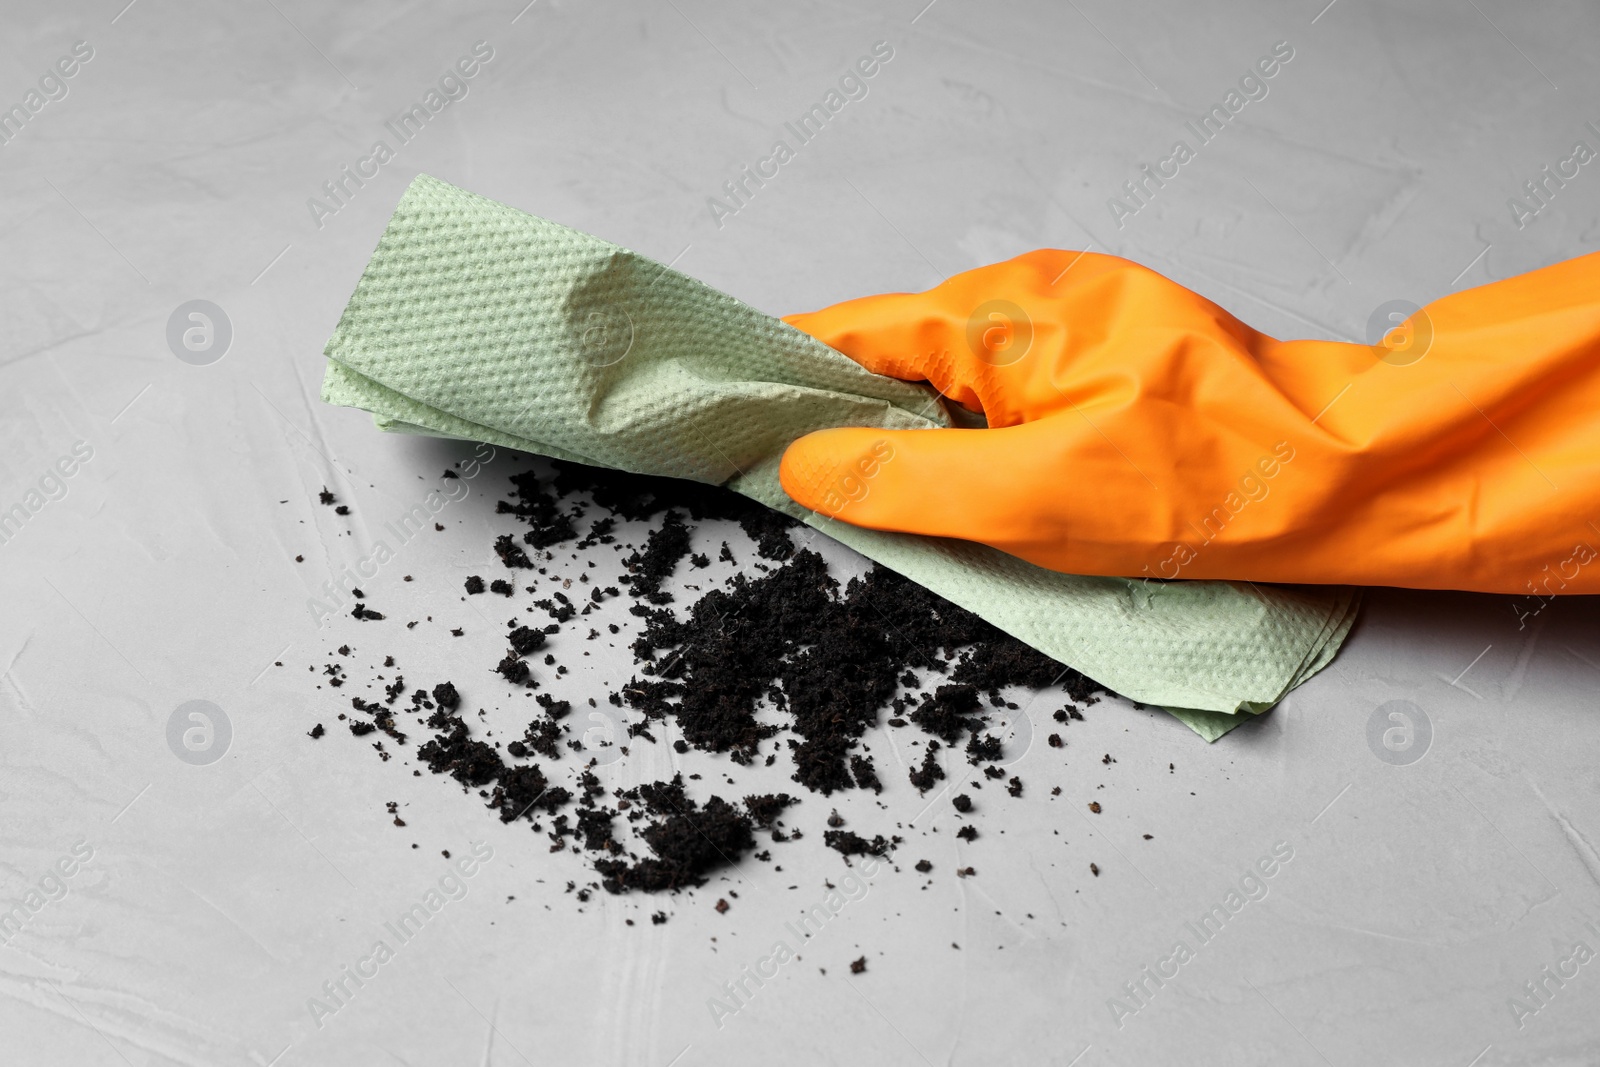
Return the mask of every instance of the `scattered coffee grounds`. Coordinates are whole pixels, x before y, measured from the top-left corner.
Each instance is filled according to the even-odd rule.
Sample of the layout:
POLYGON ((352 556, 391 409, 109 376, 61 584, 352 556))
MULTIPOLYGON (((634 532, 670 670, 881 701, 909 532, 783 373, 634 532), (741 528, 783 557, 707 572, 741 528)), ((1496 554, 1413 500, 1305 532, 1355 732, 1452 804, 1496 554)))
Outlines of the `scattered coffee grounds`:
POLYGON ((613 893, 635 888, 651 891, 702 885, 709 870, 736 862, 738 857, 755 846, 752 817, 721 798, 713 795, 703 806, 697 806, 683 791, 681 774, 668 783, 643 786, 624 795, 631 800, 643 799, 648 811, 661 816, 638 833, 654 855, 631 862, 607 859, 596 862, 595 869, 604 877, 604 888, 613 893))
POLYGON ((434 774, 447 773, 467 787, 483 786, 500 778, 507 771, 493 747, 481 741, 470 739, 465 724, 459 717, 450 716, 441 708, 428 721, 428 726, 446 731, 420 747, 418 754, 434 774))
MULTIPOLYGON (((725 588, 706 593, 681 620, 666 611, 645 611, 646 629, 632 647, 656 681, 633 681, 623 692, 629 704, 651 718, 673 718, 691 747, 728 752, 736 762, 747 763, 774 729, 757 723, 755 711, 762 697, 790 713, 795 781, 818 793, 880 784, 869 762, 852 763, 852 748, 893 699, 908 665, 943 672, 958 650, 964 649, 955 670, 978 681, 944 686, 923 701, 910 720, 951 745, 972 730, 971 760, 998 758, 999 741, 977 734, 985 721, 978 686, 990 689, 1076 675, 979 619, 886 569, 875 568, 849 582, 842 596, 819 554, 805 549, 792 554, 785 565, 755 580, 739 574, 725 588)), ((925 767, 917 787, 925 791, 944 771, 925 767)))
POLYGON ((525 625, 518 625, 508 633, 508 641, 512 649, 519 655, 524 656, 543 648, 546 642, 546 633, 542 630, 537 630, 525 625))
POLYGON ((941 685, 935 693, 924 698, 920 706, 910 714, 910 719, 928 733, 938 736, 947 744, 955 744, 971 724, 970 715, 981 711, 982 707, 978 691, 973 685, 941 685))
POLYGON ((897 836, 891 840, 887 840, 880 834, 869 841, 851 830, 829 830, 824 833, 824 844, 846 856, 857 855, 866 855, 883 856, 900 840, 897 836))
POLYGON ((871 757, 860 755, 852 755, 850 765, 857 787, 863 789, 870 789, 876 793, 881 793, 883 786, 875 771, 871 757))
POLYGON ((867 968, 866 958, 863 956, 850 963, 850 970, 852 974, 859 974, 865 972, 867 968))
POLYGON ((528 664, 513 653, 508 653, 500 662, 496 669, 500 673, 511 683, 524 683, 531 688, 530 671, 528 664))
POLYGON ((507 568, 533 569, 533 565, 524 551, 514 543, 510 535, 501 535, 495 542, 494 549, 496 553, 507 568))
POLYGON ((757 826, 766 829, 771 829, 777 818, 788 807, 799 802, 793 797, 784 793, 779 794, 748 796, 744 799, 745 808, 757 826))
POLYGON ((912 769, 909 773, 910 783, 924 794, 935 785, 937 781, 945 778, 945 773, 938 760, 937 754, 940 744, 936 741, 929 741, 921 767, 912 769))
MULTIPOLYGON (((561 509, 559 497, 545 489, 536 473, 530 471, 511 476, 516 502, 498 501, 496 513, 516 515, 529 525, 530 529, 523 537, 524 543, 536 548, 542 548, 568 540, 576 536, 571 517, 561 509)), ((522 566, 508 562, 508 566, 522 566)), ((509 537, 501 539, 509 543, 509 537)))
MULTIPOLYGON (((396 715, 412 714, 428 733, 415 752, 421 768, 453 779, 505 824, 526 823, 556 851, 585 855, 597 880, 567 887, 581 903, 599 888, 611 893, 675 891, 699 886, 742 861, 773 862, 758 833, 782 845, 806 836, 782 822, 799 798, 783 791, 731 799, 689 790, 698 772, 607 792, 597 765, 639 745, 661 745, 677 758, 704 751, 743 766, 782 766, 800 789, 826 796, 854 789, 882 794, 886 787, 865 744, 869 730, 914 730, 904 743, 923 750, 907 771, 910 784, 925 795, 947 779, 945 759, 967 759, 956 785, 1005 779, 998 711, 1026 714, 1004 691, 1055 687, 1071 701, 1053 717, 1064 725, 1098 697, 1096 684, 889 569, 875 566, 841 584, 818 552, 795 540, 801 524, 719 487, 554 462, 510 476, 511 492, 495 508, 527 529, 495 536, 491 547, 508 572, 528 572, 525 602, 511 578, 466 577, 465 594, 498 593, 513 611, 496 651, 480 661, 466 695, 476 703, 530 696, 539 709, 511 740, 470 712, 452 681, 413 688, 398 674, 376 676, 383 702, 354 698, 347 721, 353 736, 385 735, 371 743, 385 761, 408 742, 396 715), (635 660, 633 676, 614 680, 605 701, 628 712, 626 727, 596 748, 559 691, 574 644, 601 638, 600 628, 577 620, 607 606, 625 587, 632 632, 608 622, 635 660), (695 550, 697 533, 706 521, 735 521, 753 543, 757 574, 737 573, 710 589, 682 583, 691 573, 712 567, 711 554, 695 550), (591 556, 612 552, 613 585, 591 556), (640 546, 624 542, 643 523, 649 524, 640 546)), ((822 845, 847 857, 892 857, 901 836, 850 828, 831 810, 822 845)), ((351 616, 365 623, 385 620, 359 599, 351 616)), ((965 791, 951 799, 958 812, 971 816, 977 808, 965 791)), ((979 838, 977 827, 966 822, 950 830, 969 843, 979 838)), ((329 665, 324 680, 342 685, 347 671, 329 665)), ((735 552, 723 540, 716 560, 734 564, 735 552)), ((1012 797, 1022 796, 1022 781, 1013 776, 1005 786, 1012 797)), ((914 868, 927 875, 934 866, 924 858, 914 868)))
POLYGON ((672 575, 681 559, 689 553, 690 547, 689 531, 676 511, 668 511, 661 526, 649 535, 645 549, 630 556, 623 562, 631 573, 618 580, 629 585, 632 595, 643 598, 654 604, 664 604, 672 601, 672 595, 661 590, 661 583, 672 575))
POLYGON ((794 522, 781 514, 771 510, 762 508, 746 512, 739 517, 740 528, 756 543, 758 555, 763 558, 782 561, 789 558, 794 550, 787 532, 794 522))

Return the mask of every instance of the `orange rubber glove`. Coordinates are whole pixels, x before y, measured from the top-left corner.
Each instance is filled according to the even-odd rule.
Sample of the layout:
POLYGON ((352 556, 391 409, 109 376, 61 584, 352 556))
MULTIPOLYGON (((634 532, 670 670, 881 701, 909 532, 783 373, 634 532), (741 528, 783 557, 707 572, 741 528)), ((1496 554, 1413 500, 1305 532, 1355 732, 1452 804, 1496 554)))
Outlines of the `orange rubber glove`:
POLYGON ((1253 330, 1210 301, 1137 264, 1108 255, 1043 250, 961 274, 924 293, 870 296, 785 320, 877 373, 930 383, 951 400, 987 418, 988 429, 833 429, 807 435, 789 446, 780 467, 784 490, 807 508, 864 527, 978 541, 1057 571, 1091 575, 1382 585, 1548 595, 1600 589, 1600 252, 1442 298, 1414 314, 1376 346, 1330 341, 1280 341, 1253 330))

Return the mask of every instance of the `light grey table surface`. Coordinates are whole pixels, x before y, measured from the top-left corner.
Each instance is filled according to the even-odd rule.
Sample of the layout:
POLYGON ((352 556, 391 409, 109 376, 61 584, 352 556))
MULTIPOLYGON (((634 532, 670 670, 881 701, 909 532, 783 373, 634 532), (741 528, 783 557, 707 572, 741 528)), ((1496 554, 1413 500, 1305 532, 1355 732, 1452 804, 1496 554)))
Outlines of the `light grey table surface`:
MULTIPOLYGON (((1600 637, 1590 600, 1558 601, 1522 617, 1509 597, 1376 592, 1339 659, 1267 716, 1209 747, 1160 713, 1102 701, 1056 750, 1040 743, 1051 702, 1032 703, 1005 757, 1029 790, 1016 801, 988 787, 979 841, 959 843, 944 800, 924 811, 887 733, 868 735, 890 788, 837 802, 853 829, 901 833, 906 844, 775 976, 736 1001, 727 992, 848 869, 817 840, 830 801, 808 795, 792 820, 810 834, 678 898, 572 897, 583 861, 489 815, 451 783, 384 761, 344 732, 306 739, 351 693, 316 688, 306 667, 353 643, 352 688, 386 652, 413 678, 455 678, 474 705, 510 708, 487 681, 498 624, 457 594, 463 574, 492 571, 493 505, 521 460, 501 453, 442 516, 447 532, 413 540, 367 584, 390 622, 314 621, 305 604, 471 448, 377 434, 363 415, 318 402, 322 345, 405 183, 421 171, 650 254, 775 314, 903 288, 1046 245, 1114 252, 1152 265, 1275 335, 1363 339, 1380 304, 1429 299, 1595 248, 1600 169, 1586 165, 1520 226, 1508 201, 1581 142, 1600 149, 1594 6, 1456 2, 1169 3, 570 3, 108 2, 4 5, 0 107, 23 106, 0 147, 0 507, 31 512, 0 546, 0 899, 18 914, 0 952, 0 1059, 9 1064, 1003 1064, 1593 1064, 1600 1052, 1600 967, 1573 946, 1600 949, 1600 804, 1595 766, 1600 637), (708 205, 880 41, 893 55, 736 213, 708 205), (368 949, 473 846, 492 851, 454 899, 329 1015, 309 1004, 368 949), (221 360, 191 366, 168 347, 169 318, 196 298, 221 307, 233 335, 221 360), (219 707, 231 734, 206 766, 177 758, 168 722, 191 699, 219 707), (1281 41, 1293 54, 1208 144, 1187 130, 1281 41), (480 42, 491 58, 404 144, 388 128, 480 42), (1290 855, 1213 937, 1192 929, 1273 848, 1290 855), (1196 154, 1134 212, 1108 202, 1182 138, 1196 154), (1414 739, 1396 755, 1368 737, 1375 710, 1406 700, 1414 739), (370 175, 334 204, 322 191, 348 165, 370 175), (314 502, 324 484, 353 507, 347 520, 314 502)), ((704 790, 783 787, 787 776, 641 744, 603 769, 609 786, 698 770, 704 790)), ((632 670, 620 638, 563 680, 565 696, 604 695, 632 670)))

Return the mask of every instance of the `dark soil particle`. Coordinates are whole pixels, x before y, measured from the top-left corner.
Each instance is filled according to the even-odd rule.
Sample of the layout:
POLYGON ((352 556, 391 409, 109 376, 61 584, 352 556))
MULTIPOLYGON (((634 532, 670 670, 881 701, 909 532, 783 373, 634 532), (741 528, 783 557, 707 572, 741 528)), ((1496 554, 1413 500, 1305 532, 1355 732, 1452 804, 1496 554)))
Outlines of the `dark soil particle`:
POLYGON ((506 678, 506 680, 515 684, 524 682, 529 678, 530 669, 525 661, 519 658, 513 653, 508 653, 497 666, 496 670, 506 678))
POLYGON ((869 840, 851 830, 827 830, 823 836, 825 845, 846 856, 857 855, 883 856, 899 838, 890 841, 879 834, 869 840))
POLYGON ((537 703, 544 708, 552 720, 558 720, 567 716, 571 711, 571 702, 566 700, 558 700, 547 694, 540 694, 536 699, 537 703))
POLYGON ((747 512, 738 519, 742 530, 756 543, 758 555, 763 558, 780 561, 788 559, 795 550, 787 531, 797 524, 779 512, 763 509, 747 512))
POLYGON ((628 584, 633 596, 642 598, 653 604, 664 604, 673 601, 672 595, 661 589, 662 583, 671 577, 681 559, 689 554, 690 542, 689 531, 678 512, 668 511, 661 526, 648 536, 645 548, 627 558, 623 563, 631 573, 621 580, 628 584))
POLYGON ((502 535, 495 541, 494 548, 496 553, 507 568, 533 569, 533 565, 523 550, 515 544, 510 535, 502 535))
POLYGON ((945 773, 937 758, 938 742, 930 741, 921 766, 910 771, 909 778, 911 784, 924 794, 933 787, 937 781, 945 778, 945 773))
POLYGON ((469 595, 480 594, 485 591, 485 583, 481 576, 475 575, 471 575, 465 581, 465 590, 469 595))
POLYGON ((712 796, 701 807, 682 794, 681 779, 679 785, 669 807, 671 813, 655 820, 637 833, 654 854, 631 862, 618 859, 599 860, 594 866, 603 878, 603 888, 614 894, 637 888, 648 891, 672 890, 704 884, 709 871, 734 863, 741 854, 756 847, 751 818, 720 797, 712 796))
POLYGON ((969 763, 975 766, 981 763, 1000 759, 1003 750, 1002 739, 992 734, 981 734, 974 732, 968 739, 966 750, 969 763))
POLYGON ((978 691, 974 686, 963 684, 941 685, 933 694, 925 697, 919 707, 911 713, 910 719, 928 733, 940 737, 946 744, 955 744, 972 725, 972 716, 982 710, 978 691))
POLYGON ((459 717, 447 716, 441 711, 429 720, 429 725, 437 729, 442 725, 446 731, 425 744, 418 750, 418 754, 434 774, 448 773, 465 786, 476 787, 485 785, 501 776, 505 768, 496 751, 486 743, 469 738, 464 722, 459 717), (435 725, 442 716, 444 723, 435 725))
POLYGON ((622 846, 612 839, 612 823, 617 814, 613 811, 601 808, 589 808, 580 810, 577 817, 577 831, 583 842, 583 847, 592 851, 605 851, 613 854, 622 852, 622 846))
POLYGON ((512 630, 507 637, 511 648, 519 655, 525 656, 544 647, 546 642, 546 634, 541 630, 535 630, 525 625, 521 625, 512 630))
POLYGON ((760 827, 770 829, 776 820, 786 808, 799 801, 786 793, 748 796, 744 798, 745 807, 755 824, 760 827))
POLYGON ((850 764, 857 788, 870 789, 877 793, 881 793, 883 786, 876 773, 871 756, 853 755, 850 764))
POLYGON ((850 963, 850 970, 852 974, 860 974, 865 972, 867 968, 867 964, 865 956, 863 956, 850 963))
MULTIPOLYGON (((524 543, 536 548, 544 548, 575 538, 576 532, 571 516, 562 509, 559 497, 545 488, 535 472, 529 471, 511 476, 516 502, 498 501, 496 508, 497 514, 512 514, 524 520, 531 527, 524 537, 524 543)), ((508 562, 508 566, 524 566, 508 562)))

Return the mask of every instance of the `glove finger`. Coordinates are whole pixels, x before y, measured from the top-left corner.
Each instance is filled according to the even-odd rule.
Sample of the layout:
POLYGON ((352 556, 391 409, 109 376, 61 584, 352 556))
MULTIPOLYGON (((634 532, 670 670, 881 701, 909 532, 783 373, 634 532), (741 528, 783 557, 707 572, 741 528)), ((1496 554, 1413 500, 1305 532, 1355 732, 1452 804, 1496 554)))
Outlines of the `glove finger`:
POLYGON ((1060 393, 1055 381, 1072 330, 1091 331, 1102 316, 1101 304, 1116 305, 1114 289, 1107 289, 1108 276, 1127 271, 1127 261, 1099 254, 1046 249, 958 274, 928 291, 863 297, 811 313, 786 317, 784 321, 847 355, 872 372, 911 381, 925 381, 968 410, 984 413, 991 427, 1016 425, 1058 406, 1060 393))
POLYGON ((788 446, 779 468, 783 489, 798 503, 824 516, 870 528, 980 541, 1026 557, 1032 545, 1064 550, 1068 534, 1054 500, 1041 501, 1041 473, 1059 469, 1055 454, 1070 446, 1059 434, 1040 434, 1036 424, 1000 429, 883 430, 868 428, 831 429, 808 434, 788 446))

